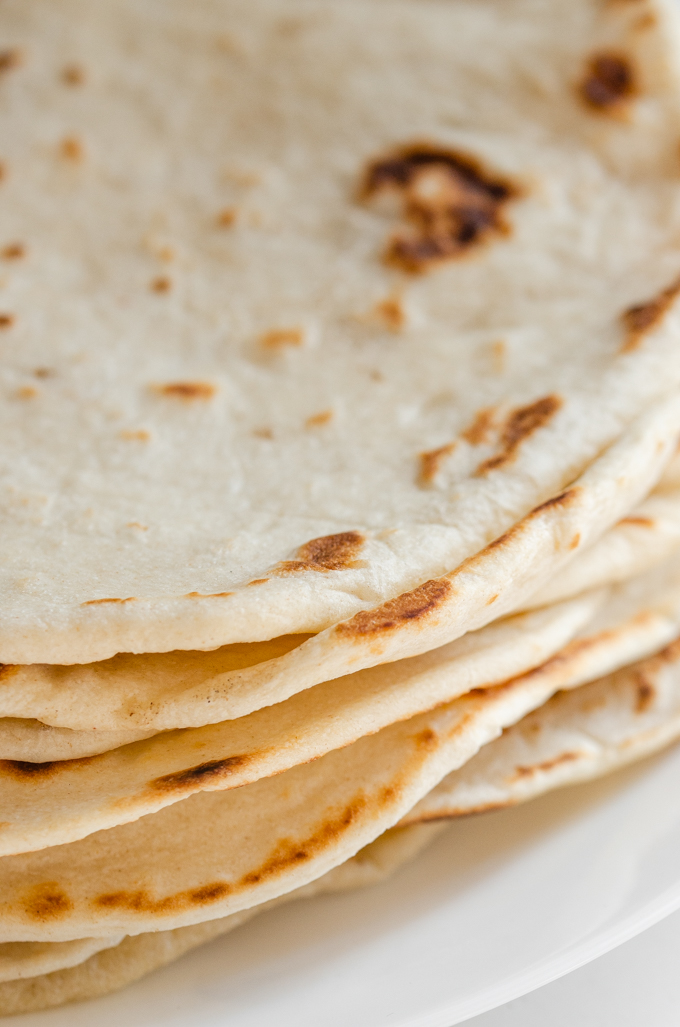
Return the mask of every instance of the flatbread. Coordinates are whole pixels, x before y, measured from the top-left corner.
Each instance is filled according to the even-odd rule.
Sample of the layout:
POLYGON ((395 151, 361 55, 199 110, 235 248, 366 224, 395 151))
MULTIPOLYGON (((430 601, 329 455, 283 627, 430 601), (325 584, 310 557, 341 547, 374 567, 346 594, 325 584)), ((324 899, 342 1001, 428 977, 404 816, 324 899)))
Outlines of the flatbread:
POLYGON ((236 645, 208 654, 198 652, 145 655, 121 655, 101 663, 71 666, 6 666, 0 670, 0 717, 33 717, 44 723, 81 730, 167 730, 238 718, 260 708, 279 703, 319 683, 383 663, 392 662, 437 648, 508 613, 510 597, 527 599, 547 577, 569 562, 581 545, 584 549, 604 527, 617 522, 655 481, 671 454, 670 426, 675 433, 680 427, 680 403, 673 399, 644 415, 561 496, 539 507, 509 532, 450 574, 431 581, 376 610, 360 614, 313 637, 286 636, 253 646, 236 645))
POLYGON ((0 718, 0 760, 12 760, 31 763, 39 763, 84 758, 103 753, 151 735, 154 732, 132 731, 79 731, 49 726, 35 719, 0 718))
POLYGON ((519 689, 523 680, 540 680, 550 689, 573 687, 654 652, 680 634, 680 560, 675 564, 614 589, 495 624, 423 656, 371 669, 313 688, 285 702, 234 721, 190 730, 162 733, 90 759, 43 764, 0 763, 0 856, 67 843, 154 813, 198 792, 234 789, 282 772, 445 703, 476 689, 494 687, 512 676, 519 689), (542 648, 547 662, 538 659, 542 648))
MULTIPOLYGON (((3 402, 0 406, 0 528, 7 557, 1 570, 0 660, 5 663, 88 663, 127 652, 199 649, 327 629, 453 570, 574 481, 639 415, 680 384, 676 305, 679 231, 677 14, 671 2, 639 0, 634 4, 550 0, 206 0, 109 0, 7 0, 3 5, 4 64, 0 118, 3 142, 3 235, 7 254, 1 318, 3 402)), ((526 578, 560 566, 536 540, 517 536, 493 552, 500 614, 523 600, 526 578)), ((621 495, 589 510, 583 545, 620 516, 652 486, 655 472, 631 443, 621 495)), ((481 625, 476 595, 456 600, 469 614, 456 632, 481 625)), ((670 445, 678 430, 672 417, 661 432, 670 445)), ((454 637, 425 636, 426 648, 454 637)))
POLYGON ((680 491, 674 490, 654 492, 592 545, 562 569, 559 575, 538 590, 523 607, 528 608, 540 607, 580 593, 588 589, 626 579, 641 573, 669 558, 680 549, 680 491))
MULTIPOLYGON (((317 760, 247 786, 224 792, 202 792, 132 823, 95 833, 79 841, 0 859, 0 941, 59 941, 187 926, 249 908, 303 886, 343 862, 398 821, 447 774, 463 764, 507 727, 544 703, 565 681, 563 659, 497 688, 476 691, 428 713, 395 724, 317 760)), ((589 654, 596 646, 571 652, 572 684, 577 684, 579 672, 594 663, 589 654)))
POLYGON ((480 752, 466 765, 446 778, 403 818, 402 824, 412 824, 499 808, 523 802, 556 788, 585 781, 607 774, 653 753, 675 741, 680 735, 680 674, 677 643, 657 657, 571 692, 559 692, 545 706, 529 715, 480 752))
MULTIPOLYGON (((0 1014, 7 1015, 47 1008, 66 1003, 97 997, 118 989, 178 958, 186 952, 234 929, 256 914, 290 899, 309 898, 315 895, 348 890, 373 884, 392 874, 404 863, 414 858, 436 835, 444 825, 419 825, 412 828, 390 830, 347 862, 311 884, 261 907, 256 907, 228 917, 166 932, 162 931, 126 938, 114 947, 106 943, 106 939, 88 939, 78 942, 54 943, 41 946, 42 950, 54 949, 49 957, 52 961, 64 959, 63 968, 29 980, 13 980, 9 983, 0 983, 0 1014), (66 947, 71 946, 70 953, 99 945, 98 955, 85 958, 77 965, 66 963, 66 947)), ((24 964, 31 958, 28 951, 36 943, 19 943, 13 946, 16 962, 24 964), (17 951, 24 948, 21 957, 17 951)))

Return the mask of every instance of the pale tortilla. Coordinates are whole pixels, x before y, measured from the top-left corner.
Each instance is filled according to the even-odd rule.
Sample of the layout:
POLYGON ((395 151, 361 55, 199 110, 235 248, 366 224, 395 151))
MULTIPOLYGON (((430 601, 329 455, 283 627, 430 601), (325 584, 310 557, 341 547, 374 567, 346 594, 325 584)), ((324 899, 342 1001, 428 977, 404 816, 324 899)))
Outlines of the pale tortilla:
MULTIPOLYGON (((200 649, 328 628, 455 569, 572 482, 646 409, 680 385, 676 300, 680 198, 677 170, 678 68, 675 7, 661 0, 605 4, 592 0, 419 0, 151 0, 6 0, 3 5, 2 139, 3 151, 3 401, 0 405, 1 662, 85 663, 128 652, 200 649), (437 216, 432 190, 457 211, 439 236, 406 221, 437 216), (613 93, 598 68, 614 53, 621 73, 613 93), (427 263, 431 249, 456 257, 427 263)), ((498 596, 493 616, 514 607, 567 557, 525 535, 493 553, 498 596)), ((658 470, 631 444, 620 496, 605 498, 578 527, 584 545, 648 491, 658 470)), ((470 584, 456 604, 467 612, 444 636, 405 626, 397 657, 439 644, 480 623, 485 602, 470 584)), ((318 681, 349 669, 340 654, 318 681)), ((661 433, 670 443, 678 428, 672 417, 661 433)))
POLYGON ((100 663, 72 666, 6 666, 0 670, 0 716, 34 718, 50 725, 77 729, 160 731, 234 719, 284 700, 319 683, 386 662, 392 662, 437 648, 508 613, 509 597, 528 599, 549 574, 568 564, 580 547, 586 547, 605 525, 616 523, 654 482, 671 455, 669 429, 680 429, 680 402, 672 400, 643 416, 557 499, 538 508, 509 532, 450 574, 431 581, 396 600, 311 637, 286 635, 258 645, 234 645, 208 654, 199 652, 146 655, 121 655, 100 663))
POLYGON ((656 658, 570 692, 559 693, 543 706, 506 731, 462 768, 448 776, 407 814, 401 823, 411 824, 494 809, 521 803, 550 790, 602 776, 653 753, 680 738, 680 675, 677 644, 656 658))
POLYGON ((97 997, 118 989, 178 958, 186 952, 234 929, 256 914, 288 900, 364 887, 381 881, 417 855, 439 832, 443 825, 419 825, 412 828, 390 830, 345 863, 311 884, 261 907, 256 907, 228 917, 166 932, 162 931, 126 938, 114 946, 113 939, 86 939, 76 942, 44 944, 40 948, 45 967, 62 960, 60 971, 46 970, 40 975, 26 973, 27 965, 35 966, 38 946, 34 943, 18 943, 12 946, 13 956, 8 955, 10 946, 4 946, 8 969, 12 958, 17 977, 6 983, 0 981, 0 1016, 37 1010, 97 997), (78 964, 69 962, 77 952, 95 951, 98 945, 98 954, 85 956, 78 964))

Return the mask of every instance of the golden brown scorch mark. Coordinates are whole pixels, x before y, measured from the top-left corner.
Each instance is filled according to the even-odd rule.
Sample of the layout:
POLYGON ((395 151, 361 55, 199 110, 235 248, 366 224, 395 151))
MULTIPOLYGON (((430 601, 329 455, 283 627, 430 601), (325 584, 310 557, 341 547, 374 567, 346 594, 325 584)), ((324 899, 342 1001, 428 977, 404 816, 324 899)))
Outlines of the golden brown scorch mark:
POLYGON ((185 594, 184 598, 207 598, 228 597, 234 594, 231 592, 224 592, 208 594, 204 594, 194 591, 189 593, 185 594))
POLYGON ((3 259, 8 260, 20 259, 26 255, 26 248, 24 244, 20 242, 13 242, 4 246, 0 252, 3 259))
POLYGON ((399 295, 393 295, 384 298, 375 303, 369 314, 368 319, 383 328, 395 333, 401 331, 407 323, 407 313, 403 301, 399 295))
POLYGON ((39 779, 51 778, 62 772, 69 772, 86 766, 92 762, 93 757, 82 757, 74 759, 36 763, 14 760, 0 760, 0 776, 11 777, 17 780, 34 782, 39 779))
POLYGON ((23 60, 23 54, 19 49, 15 48, 0 49, 0 74, 3 74, 20 66, 23 60))
POLYGON ((300 327, 289 328, 273 329, 263 334, 260 338, 260 345, 265 349, 272 351, 278 351, 293 347, 294 348, 303 346, 304 340, 304 332, 300 327))
POLYGON ((40 921, 45 921, 61 919, 73 909, 73 904, 66 894, 57 882, 45 882, 34 887, 27 894, 23 902, 23 908, 27 915, 33 919, 40 921))
POLYGON ((160 294, 169 292, 172 287, 172 283, 169 277, 165 276, 157 276, 150 283, 150 287, 151 291, 160 294))
POLYGON ((628 308, 622 315, 622 321, 626 336, 623 347, 623 353, 635 349, 644 335, 658 325, 680 292, 680 276, 655 297, 647 302, 628 308))
POLYGON ((473 445, 478 445, 487 441, 492 431, 494 424, 494 408, 483 408, 478 411, 470 425, 461 433, 463 439, 473 445))
POLYGON ((82 161, 84 157, 84 148, 82 143, 76 136, 68 136, 63 139, 60 144, 60 153, 63 158, 73 163, 78 163, 82 161))
POLYGON ((218 881, 193 889, 189 889, 159 898, 152 897, 148 891, 141 889, 134 891, 123 891, 101 894, 91 904, 100 909, 122 909, 142 914, 164 914, 216 902, 230 894, 232 888, 227 882, 218 881))
POLYGON ((621 524, 631 524, 642 527, 651 528, 655 527, 655 521, 651 517, 631 515, 621 519, 618 523, 621 524))
POLYGON ((4 313, 0 313, 0 330, 5 330, 11 327, 15 322, 15 316, 12 314, 2 312, 4 313))
POLYGON ((653 702, 656 695, 656 691, 654 686, 645 675, 643 671, 639 671, 635 674, 636 686, 636 690, 635 711, 639 714, 643 713, 653 702))
POLYGON ((408 593, 404 593, 374 609, 361 611, 349 620, 336 626, 335 632, 344 635, 357 636, 380 633, 402 628, 410 622, 426 618, 441 606, 452 591, 452 585, 446 578, 429 580, 408 593))
POLYGON ((153 792, 191 792, 205 789, 209 784, 221 782, 227 778, 236 770, 241 768, 251 760, 252 756, 239 755, 210 761, 196 766, 162 776, 151 781, 148 786, 153 792))
POLYGON ((81 605, 94 605, 114 603, 118 604, 136 601, 136 597, 127 597, 125 598, 101 598, 83 602, 81 605))
POLYGON ((209 400, 214 396, 217 390, 215 385, 209 382, 195 381, 187 382, 173 382, 162 385, 154 386, 154 390, 163 396, 187 401, 200 400, 209 400))
POLYGON ((443 463, 452 454, 456 447, 456 443, 452 442, 432 450, 423 452, 419 455, 420 465, 418 479, 419 483, 424 486, 430 485, 434 480, 439 472, 443 463))
POLYGON ((237 207, 227 207, 219 212, 216 218, 217 227, 224 228, 232 227, 236 221, 237 213, 237 207))
POLYGON ((151 437, 149 431, 145 429, 122 429, 119 434, 122 439, 134 441, 149 441, 150 437, 151 437))
POLYGON ((332 535, 315 538, 302 545, 298 550, 295 559, 279 562, 272 573, 281 574, 310 570, 324 572, 349 569, 357 566, 356 559, 365 541, 364 536, 357 531, 348 531, 332 535))
POLYGON ((603 52, 592 56, 588 63, 585 75, 579 86, 579 92, 582 99, 591 109, 604 113, 618 113, 624 104, 633 97, 637 90, 636 76, 630 59, 624 54, 612 52, 603 52))
POLYGON ((578 760, 582 754, 568 751, 553 758, 531 766, 526 766, 520 765, 515 768, 515 773, 508 780, 515 780, 533 776, 538 773, 550 771, 561 764, 578 760))
POLYGON ((320 412, 307 418, 305 422, 305 427, 310 428, 314 428, 323 426, 329 423, 333 418, 333 411, 329 409, 320 412))
MULTIPOLYGON (((297 840, 286 838, 280 840, 259 867, 245 874, 234 884, 220 881, 161 897, 153 897, 147 890, 123 891, 102 894, 92 901, 92 905, 99 909, 122 909, 143 914, 164 914, 216 902, 235 892, 258 885, 267 879, 277 876, 294 867, 308 861, 331 846, 359 817, 368 808, 368 801, 363 791, 359 791, 340 812, 327 816, 313 832, 303 839, 297 840)), ((386 805, 394 798, 394 789, 388 788, 382 791, 375 806, 386 805)))
POLYGON ((513 460, 521 444, 530 436, 549 422, 562 405, 562 401, 557 395, 549 395, 533 403, 515 410, 510 413, 503 428, 500 441, 501 449, 499 453, 480 464, 476 473, 481 476, 489 471, 505 465, 513 460))
POLYGON ((80 66, 75 64, 71 64, 63 67, 61 74, 61 78, 64 84, 73 87, 78 86, 83 84, 85 80, 85 74, 83 68, 80 66))
POLYGON ((519 187, 504 176, 487 172, 479 160, 467 154, 425 142, 402 146, 369 164, 360 187, 360 199, 367 200, 387 190, 400 194, 405 227, 394 233, 384 254, 386 262, 410 273, 421 273, 442 262, 461 257, 493 236, 507 235, 510 229, 504 218, 504 206, 521 193, 519 187))
MULTIPOLYGON (((257 885, 266 879, 279 875, 295 865, 308 861, 318 853, 324 851, 350 827, 368 806, 368 801, 363 791, 359 791, 347 805, 338 813, 328 817, 309 835, 301 840, 282 839, 276 846, 269 857, 255 870, 244 875, 239 882, 240 887, 257 885)), ((390 795, 384 794, 379 797, 386 803, 392 798, 393 790, 390 795)))

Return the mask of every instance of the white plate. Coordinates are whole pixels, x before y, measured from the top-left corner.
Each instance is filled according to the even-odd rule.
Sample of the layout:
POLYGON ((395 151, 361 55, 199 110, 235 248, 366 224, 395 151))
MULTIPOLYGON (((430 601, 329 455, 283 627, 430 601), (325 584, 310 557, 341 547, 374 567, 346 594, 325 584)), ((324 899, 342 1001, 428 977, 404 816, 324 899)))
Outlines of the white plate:
POLYGON ((382 885, 359 892, 299 902, 267 914, 116 995, 91 1003, 24 1017, 21 1027, 188 1027, 448 1027, 527 992, 596 957, 680 907, 680 748, 599 782, 557 792, 519 808, 458 821, 423 855, 382 885))

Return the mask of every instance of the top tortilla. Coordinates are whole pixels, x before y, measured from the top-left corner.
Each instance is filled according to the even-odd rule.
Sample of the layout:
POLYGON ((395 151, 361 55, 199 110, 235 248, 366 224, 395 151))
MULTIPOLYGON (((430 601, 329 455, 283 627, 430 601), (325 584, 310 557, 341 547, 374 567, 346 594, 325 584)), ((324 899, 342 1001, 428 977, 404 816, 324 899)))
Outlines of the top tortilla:
POLYGON ((649 405, 680 382, 674 283, 680 270, 675 23, 671 4, 465 0, 269 0, 110 0, 9 0, 3 5, 0 104, 3 166, 0 453, 0 532, 4 542, 0 662, 80 663, 128 652, 204 649, 293 632, 318 631, 458 566, 571 481, 649 405))

